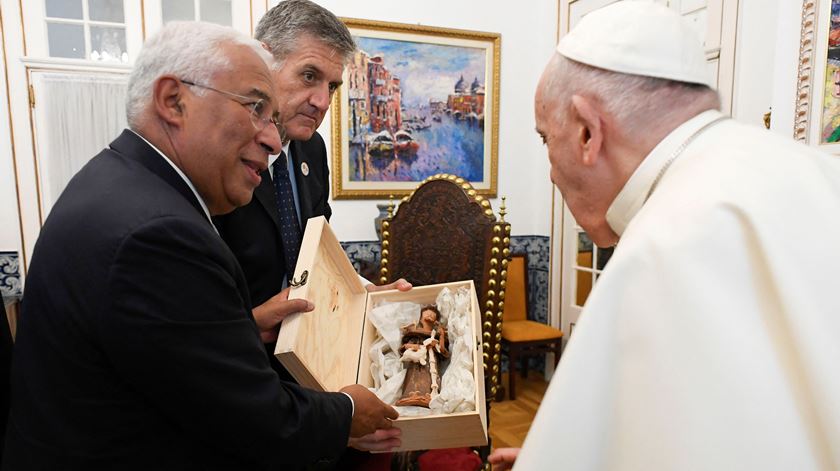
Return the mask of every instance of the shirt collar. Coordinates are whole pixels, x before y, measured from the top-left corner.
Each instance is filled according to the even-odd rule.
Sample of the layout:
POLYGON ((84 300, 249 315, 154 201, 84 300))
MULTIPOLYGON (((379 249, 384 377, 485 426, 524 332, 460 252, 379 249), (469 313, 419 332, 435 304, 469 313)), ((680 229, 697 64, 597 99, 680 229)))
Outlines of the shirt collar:
MULTIPOLYGON (((280 154, 269 155, 268 162, 268 166, 270 174, 272 178, 274 177, 273 172, 274 172, 273 167, 274 162, 278 159, 280 154)), ((291 140, 285 143, 281 151, 286 154, 287 158, 287 163, 288 163, 290 144, 291 140)))
POLYGON ((658 143, 629 178, 607 211, 606 220, 612 230, 620 237, 632 219, 642 207, 651 188, 661 170, 679 147, 696 132, 708 124, 722 116, 718 110, 708 110, 688 120, 668 134, 663 140, 658 143))
POLYGON ((213 228, 218 234, 218 231, 212 223, 211 215, 210 215, 208 207, 189 179, 166 155, 150 142, 145 137, 133 130, 130 131, 134 133, 150 146, 153 149, 170 165, 183 180, 194 194, 207 218, 213 228))

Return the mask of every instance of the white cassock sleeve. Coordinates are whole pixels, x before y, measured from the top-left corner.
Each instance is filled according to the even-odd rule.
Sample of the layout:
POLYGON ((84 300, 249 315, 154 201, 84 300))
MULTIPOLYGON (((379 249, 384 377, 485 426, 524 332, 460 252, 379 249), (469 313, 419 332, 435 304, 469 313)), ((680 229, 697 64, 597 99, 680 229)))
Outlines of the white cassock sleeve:
POLYGON ((800 352, 789 324, 798 322, 787 309, 781 287, 785 282, 774 270, 749 217, 734 207, 723 206, 674 221, 648 213, 623 239, 589 299, 517 460, 515 470, 791 470, 834 469, 837 447, 814 405, 815 385, 804 372, 815 366, 800 352))

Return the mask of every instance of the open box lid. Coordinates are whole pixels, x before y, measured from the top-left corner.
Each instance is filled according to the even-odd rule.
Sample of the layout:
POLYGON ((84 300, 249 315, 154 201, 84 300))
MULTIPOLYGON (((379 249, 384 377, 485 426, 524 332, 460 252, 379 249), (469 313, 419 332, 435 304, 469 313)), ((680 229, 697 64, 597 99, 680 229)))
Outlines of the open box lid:
POLYGON ((292 314, 282 322, 274 354, 301 386, 323 391, 336 391, 345 386, 357 383, 358 369, 365 314, 366 290, 326 220, 322 215, 308 220, 297 262, 289 299, 308 299, 316 306, 312 312, 292 314))

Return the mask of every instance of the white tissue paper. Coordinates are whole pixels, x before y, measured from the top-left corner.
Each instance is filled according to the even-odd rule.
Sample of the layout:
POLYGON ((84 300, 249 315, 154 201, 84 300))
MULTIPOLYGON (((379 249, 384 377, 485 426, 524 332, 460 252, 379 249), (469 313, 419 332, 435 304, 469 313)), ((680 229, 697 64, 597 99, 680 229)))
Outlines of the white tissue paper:
MULTIPOLYGON (((473 353, 475 342, 471 327, 471 297, 468 288, 461 288, 454 292, 444 287, 438 295, 435 303, 440 312, 441 322, 447 330, 451 355, 447 363, 443 361, 440 394, 433 396, 429 408, 409 406, 405 407, 394 406, 402 416, 413 416, 475 411, 475 380, 473 376, 473 353)), ((405 369, 397 352, 401 346, 401 327, 417 322, 422 304, 408 302, 382 302, 372 309, 369 319, 377 330, 377 335, 368 353, 371 363, 370 369, 374 383, 373 391, 380 399, 389 404, 395 403, 402 396, 402 385, 405 375, 405 369)))

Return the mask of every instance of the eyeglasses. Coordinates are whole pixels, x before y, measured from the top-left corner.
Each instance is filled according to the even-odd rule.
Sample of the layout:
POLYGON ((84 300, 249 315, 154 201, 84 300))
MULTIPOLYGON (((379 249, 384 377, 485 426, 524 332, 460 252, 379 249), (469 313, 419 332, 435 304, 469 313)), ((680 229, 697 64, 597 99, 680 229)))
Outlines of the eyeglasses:
POLYGON ((181 82, 188 85, 206 89, 228 96, 231 100, 236 102, 243 106, 250 111, 250 116, 251 122, 255 129, 261 131, 271 123, 280 131, 281 129, 278 113, 272 111, 264 99, 256 99, 222 90, 185 80, 181 80, 181 82), (246 100, 244 102, 240 101, 236 99, 246 100))

